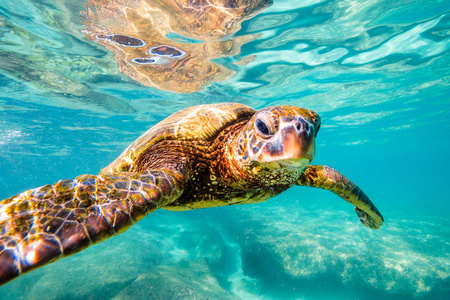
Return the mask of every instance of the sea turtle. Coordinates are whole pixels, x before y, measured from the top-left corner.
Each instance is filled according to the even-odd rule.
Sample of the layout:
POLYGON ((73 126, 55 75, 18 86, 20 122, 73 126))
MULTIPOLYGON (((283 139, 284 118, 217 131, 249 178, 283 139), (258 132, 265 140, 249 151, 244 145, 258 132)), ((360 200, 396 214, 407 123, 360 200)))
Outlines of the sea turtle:
POLYGON ((127 148, 120 156, 97 175, 82 175, 73 180, 62 180, 56 183, 27 191, 13 197, 0 201, 0 284, 4 283, 26 272, 76 252, 124 231, 145 216, 159 208, 170 210, 185 210, 239 204, 256 203, 265 201, 295 185, 316 187, 329 190, 355 206, 355 210, 363 224, 376 230, 383 222, 383 217, 362 190, 340 173, 328 166, 310 165, 315 155, 315 139, 320 127, 320 118, 317 113, 306 109, 287 105, 269 107, 258 111, 244 105, 233 103, 192 106, 175 113, 147 131, 127 148))

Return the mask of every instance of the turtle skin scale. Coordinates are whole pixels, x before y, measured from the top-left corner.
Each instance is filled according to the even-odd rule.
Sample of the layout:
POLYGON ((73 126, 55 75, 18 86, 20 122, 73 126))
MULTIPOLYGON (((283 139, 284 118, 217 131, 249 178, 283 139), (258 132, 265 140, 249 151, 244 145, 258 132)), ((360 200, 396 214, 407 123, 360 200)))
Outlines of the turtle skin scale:
POLYGON ((239 204, 257 203, 268 200, 295 185, 314 187, 329 190, 353 205, 361 222, 369 228, 378 229, 384 221, 382 216, 362 190, 342 174, 328 166, 310 165, 315 153, 315 139, 320 126, 320 117, 313 111, 293 106, 276 106, 257 111, 247 106, 234 103, 225 103, 190 107, 173 114, 147 131, 127 148, 120 156, 97 175, 81 175, 73 180, 62 180, 54 184, 32 189, 10 198, 0 201, 0 285, 5 283, 25 273, 61 258, 78 252, 91 245, 123 232, 147 215, 159 208, 170 210, 185 210, 239 204))

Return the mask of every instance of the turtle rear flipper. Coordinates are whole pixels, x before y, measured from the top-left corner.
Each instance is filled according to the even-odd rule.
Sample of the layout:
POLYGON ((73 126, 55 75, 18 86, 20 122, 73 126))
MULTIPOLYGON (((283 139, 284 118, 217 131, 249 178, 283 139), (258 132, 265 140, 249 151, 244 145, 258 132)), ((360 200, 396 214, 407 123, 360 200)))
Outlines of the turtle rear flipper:
POLYGON ((27 191, 14 197, 0 201, 0 285, 5 283, 24 273, 61 258, 78 252, 93 244, 100 242, 114 235, 121 233, 148 214, 178 198, 182 191, 182 175, 166 171, 151 171, 153 172, 91 175, 82 175, 73 180, 62 180, 52 185, 48 185, 27 191))
POLYGON ((318 165, 310 165, 300 177, 297 182, 298 185, 315 187, 329 190, 342 198, 346 201, 355 206, 355 210, 361 222, 366 226, 373 229, 379 229, 384 221, 384 220, 382 215, 362 190, 345 176, 331 167, 318 165))

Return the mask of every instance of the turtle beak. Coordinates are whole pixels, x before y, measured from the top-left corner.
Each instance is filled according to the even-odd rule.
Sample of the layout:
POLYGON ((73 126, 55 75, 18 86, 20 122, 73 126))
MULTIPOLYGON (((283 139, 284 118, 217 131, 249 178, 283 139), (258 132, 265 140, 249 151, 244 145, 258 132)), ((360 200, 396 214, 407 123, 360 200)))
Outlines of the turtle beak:
POLYGON ((275 168, 279 166, 296 169, 305 167, 314 159, 315 151, 315 140, 314 127, 300 117, 298 120, 287 122, 281 122, 279 132, 274 136, 272 141, 268 142, 262 153, 262 162, 270 163, 275 168))
POLYGON ((315 151, 315 140, 314 135, 309 124, 305 121, 301 120, 296 122, 293 124, 288 124, 281 128, 279 142, 282 146, 284 150, 283 156, 284 156, 283 160, 286 160, 294 164, 296 160, 299 163, 306 160, 310 162, 314 159, 315 151))

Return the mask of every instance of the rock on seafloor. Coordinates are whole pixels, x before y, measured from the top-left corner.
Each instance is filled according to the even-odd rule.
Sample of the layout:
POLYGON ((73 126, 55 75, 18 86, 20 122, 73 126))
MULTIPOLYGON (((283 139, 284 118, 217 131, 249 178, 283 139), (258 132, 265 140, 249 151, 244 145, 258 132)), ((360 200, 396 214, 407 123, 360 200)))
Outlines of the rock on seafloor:
POLYGON ((140 276, 121 291, 113 298, 114 300, 125 299, 204 299, 240 299, 228 291, 221 287, 218 282, 216 277, 212 273, 207 265, 189 262, 176 266, 159 266, 140 276))
MULTIPOLYGON (((373 231, 361 225, 351 210, 325 209, 316 206, 306 211, 289 207, 261 211, 256 215, 248 213, 245 222, 245 232, 240 239, 244 274, 258 280, 261 293, 273 295, 283 295, 288 298, 304 297, 311 298, 333 298, 337 295, 345 295, 351 299, 363 297, 370 299, 391 299, 406 298, 427 299, 431 298, 442 299, 443 295, 450 295, 450 274, 449 255, 450 245, 446 237, 450 236, 449 221, 445 219, 428 218, 421 216, 421 221, 405 219, 401 212, 391 212, 390 219, 381 230, 373 231)), ((234 226, 242 226, 243 222, 234 226)))

